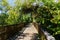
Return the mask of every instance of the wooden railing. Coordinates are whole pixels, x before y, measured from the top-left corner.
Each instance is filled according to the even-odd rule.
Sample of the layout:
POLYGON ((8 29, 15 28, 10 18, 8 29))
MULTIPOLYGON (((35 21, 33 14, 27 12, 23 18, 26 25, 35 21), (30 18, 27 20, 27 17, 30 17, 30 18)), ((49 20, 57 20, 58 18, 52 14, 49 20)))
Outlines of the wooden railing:
MULTIPOLYGON (((20 23, 18 24, 17 24, 5 26, 0 27, 0 40, 7 40, 7 38, 11 35, 12 35, 16 32, 20 31, 23 27, 25 27, 26 24, 24 23, 20 23)), ((46 37, 41 29, 40 25, 37 23, 33 23, 34 27, 36 28, 38 32, 41 37, 41 40, 47 40, 46 37)))
POLYGON ((33 22, 34 27, 36 28, 39 34, 40 38, 40 40, 47 40, 46 36, 42 30, 41 27, 41 25, 35 22, 33 22))
POLYGON ((12 35, 16 32, 20 31, 25 25, 25 23, 20 23, 18 24, 10 25, 4 26, 0 26, 0 40, 7 40, 7 38, 11 35, 12 35))

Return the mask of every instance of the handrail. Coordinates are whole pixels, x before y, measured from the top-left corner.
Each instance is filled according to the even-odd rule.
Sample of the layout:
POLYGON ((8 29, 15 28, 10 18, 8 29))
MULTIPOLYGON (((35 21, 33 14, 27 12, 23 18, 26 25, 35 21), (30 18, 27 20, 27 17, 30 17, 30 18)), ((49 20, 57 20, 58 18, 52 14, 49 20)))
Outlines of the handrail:
POLYGON ((18 24, 10 25, 4 26, 2 27, 1 25, 0 34, 0 40, 6 40, 10 34, 11 35, 14 34, 16 32, 20 31, 25 25, 25 23, 20 23, 18 24))
POLYGON ((46 36, 42 30, 40 25, 38 23, 34 22, 33 24, 34 26, 37 30, 39 34, 40 37, 41 35, 41 40, 47 40, 46 36))

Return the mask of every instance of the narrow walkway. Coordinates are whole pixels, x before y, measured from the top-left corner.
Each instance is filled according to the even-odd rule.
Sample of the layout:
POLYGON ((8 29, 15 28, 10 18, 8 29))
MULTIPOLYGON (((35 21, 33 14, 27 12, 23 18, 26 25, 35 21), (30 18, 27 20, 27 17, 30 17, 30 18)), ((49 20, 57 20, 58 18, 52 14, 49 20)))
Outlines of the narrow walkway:
POLYGON ((38 33, 33 24, 32 23, 30 24, 29 25, 20 36, 17 37, 16 40, 37 40, 37 38, 36 38, 38 33))

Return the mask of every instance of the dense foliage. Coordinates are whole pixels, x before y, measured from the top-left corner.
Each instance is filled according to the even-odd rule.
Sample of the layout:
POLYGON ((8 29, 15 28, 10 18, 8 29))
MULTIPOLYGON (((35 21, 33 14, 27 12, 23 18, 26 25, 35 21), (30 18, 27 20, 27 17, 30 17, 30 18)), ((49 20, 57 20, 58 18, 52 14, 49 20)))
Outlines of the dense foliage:
POLYGON ((9 25, 18 23, 23 22, 28 22, 26 23, 31 22, 36 22, 41 24, 43 28, 45 28, 49 30, 50 30, 52 35, 60 34, 60 2, 54 2, 54 0, 37 0, 39 1, 35 0, 25 0, 23 1, 19 0, 15 0, 15 6, 13 6, 13 7, 8 4, 7 0, 2 0, 2 4, 0 5, 0 9, 2 12, 0 15, 0 25, 9 25), (1 7, 2 5, 2 9, 1 7))

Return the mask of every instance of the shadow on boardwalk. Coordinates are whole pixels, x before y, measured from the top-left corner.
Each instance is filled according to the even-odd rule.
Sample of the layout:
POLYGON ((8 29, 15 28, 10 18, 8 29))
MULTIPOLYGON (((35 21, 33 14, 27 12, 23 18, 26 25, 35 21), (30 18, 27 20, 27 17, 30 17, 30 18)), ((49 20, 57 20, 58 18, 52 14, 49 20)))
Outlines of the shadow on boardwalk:
POLYGON ((38 32, 35 28, 33 24, 29 24, 29 25, 26 26, 28 27, 23 28, 22 31, 20 31, 14 34, 16 35, 9 37, 9 39, 7 40, 38 40, 38 32))

